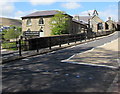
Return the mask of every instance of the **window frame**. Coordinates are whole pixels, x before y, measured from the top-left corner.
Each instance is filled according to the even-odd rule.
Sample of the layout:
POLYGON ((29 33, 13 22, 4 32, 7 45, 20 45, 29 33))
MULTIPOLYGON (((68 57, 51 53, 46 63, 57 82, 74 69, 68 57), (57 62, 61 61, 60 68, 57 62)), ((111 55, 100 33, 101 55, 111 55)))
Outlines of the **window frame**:
POLYGON ((26 24, 27 26, 31 26, 32 24, 31 18, 28 18, 26 24))
POLYGON ((40 25, 44 25, 45 23, 43 17, 42 17, 40 18, 39 19, 38 25, 39 24, 40 25))
POLYGON ((103 28, 103 23, 98 23, 97 26, 98 30, 102 30, 103 28))

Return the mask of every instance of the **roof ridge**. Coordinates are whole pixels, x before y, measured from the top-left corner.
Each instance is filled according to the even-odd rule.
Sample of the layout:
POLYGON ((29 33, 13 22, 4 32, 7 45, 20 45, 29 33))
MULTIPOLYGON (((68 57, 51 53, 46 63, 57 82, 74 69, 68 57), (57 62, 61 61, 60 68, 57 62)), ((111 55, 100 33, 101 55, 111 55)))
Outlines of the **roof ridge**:
POLYGON ((42 12, 49 11, 60 11, 58 10, 39 10, 35 12, 41 12, 44 11, 42 12))

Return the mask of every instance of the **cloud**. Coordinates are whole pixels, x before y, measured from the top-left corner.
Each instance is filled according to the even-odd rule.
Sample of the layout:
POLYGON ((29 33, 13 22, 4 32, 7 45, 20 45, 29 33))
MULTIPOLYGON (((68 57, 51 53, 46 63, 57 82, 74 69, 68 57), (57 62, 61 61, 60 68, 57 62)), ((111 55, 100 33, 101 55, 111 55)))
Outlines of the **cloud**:
POLYGON ((113 18, 111 19, 117 21, 118 19, 117 11, 116 13, 111 13, 114 11, 108 10, 105 11, 100 11, 99 13, 100 17, 105 18, 103 19, 108 20, 108 16, 109 17, 113 18))
POLYGON ((1 11, 0 16, 4 17, 3 16, 5 17, 10 16, 12 16, 15 9, 14 3, 12 2, 7 1, 9 0, 5 0, 1 2, 0 3, 0 13, 1 11))
POLYGON ((31 13, 38 11, 37 9, 32 9, 34 10, 26 11, 20 11, 20 10, 15 13, 15 17, 13 18, 17 19, 21 19, 21 17, 28 15, 31 13))
POLYGON ((100 17, 105 18, 103 19, 108 20, 108 17, 111 17, 112 19, 113 20, 118 21, 118 7, 114 5, 109 5, 111 6, 107 6, 109 7, 103 11, 99 11, 99 13, 100 17))
POLYGON ((30 3, 35 6, 38 5, 48 5, 52 4, 56 2, 56 0, 29 0, 30 3))
MULTIPOLYGON (((72 0, 72 2, 119 2, 119 0, 72 0)), ((43 0, 45 1, 41 0, 32 0, 34 3, 34 1, 37 2, 47 2, 45 3, 50 2, 54 2, 52 1, 61 2, 71 2, 71 0, 43 0)), ((22 1, 28 1, 26 0, 19 0, 22 1)))
POLYGON ((88 12, 91 16, 93 14, 94 10, 87 10, 89 11, 84 11, 79 14, 82 16, 88 16, 88 12))
POLYGON ((75 2, 67 2, 69 3, 62 4, 62 7, 69 9, 76 9, 80 7, 81 7, 81 5, 75 2))

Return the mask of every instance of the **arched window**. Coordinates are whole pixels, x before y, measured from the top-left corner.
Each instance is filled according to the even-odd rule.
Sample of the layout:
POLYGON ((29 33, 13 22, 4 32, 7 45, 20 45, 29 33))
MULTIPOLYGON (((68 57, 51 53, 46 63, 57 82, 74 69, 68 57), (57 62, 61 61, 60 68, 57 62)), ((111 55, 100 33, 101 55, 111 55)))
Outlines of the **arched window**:
POLYGON ((27 26, 32 25, 31 20, 32 19, 27 19, 27 24, 26 22, 27 26))
POLYGON ((39 24, 44 24, 44 22, 43 18, 40 18, 39 20, 39 24))

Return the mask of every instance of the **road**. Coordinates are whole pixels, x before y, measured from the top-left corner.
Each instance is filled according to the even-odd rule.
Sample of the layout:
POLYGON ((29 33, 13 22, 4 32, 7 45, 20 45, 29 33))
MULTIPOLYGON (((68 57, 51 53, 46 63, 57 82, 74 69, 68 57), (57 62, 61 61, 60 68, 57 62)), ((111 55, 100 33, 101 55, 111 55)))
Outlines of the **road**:
POLYGON ((111 69, 112 68, 99 67, 83 65, 72 64, 64 63, 60 62, 63 60, 64 60, 77 53, 83 52, 91 49, 94 47, 96 47, 102 45, 111 41, 117 38, 118 38, 118 32, 117 32, 112 35, 108 37, 87 43, 68 48, 53 52, 47 54, 34 56, 23 59, 10 62, 3 65, 2 72, 2 88, 3 92, 50 92, 106 92, 112 83, 117 74, 117 70, 111 69))

